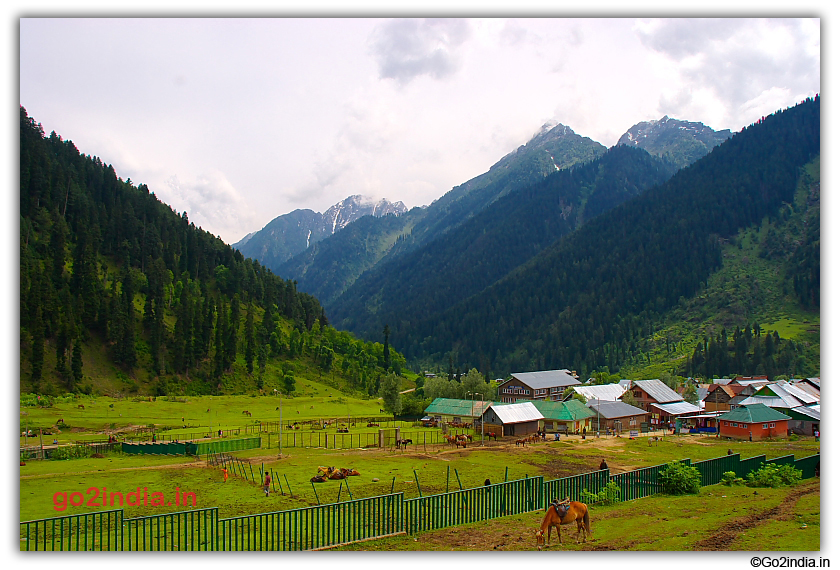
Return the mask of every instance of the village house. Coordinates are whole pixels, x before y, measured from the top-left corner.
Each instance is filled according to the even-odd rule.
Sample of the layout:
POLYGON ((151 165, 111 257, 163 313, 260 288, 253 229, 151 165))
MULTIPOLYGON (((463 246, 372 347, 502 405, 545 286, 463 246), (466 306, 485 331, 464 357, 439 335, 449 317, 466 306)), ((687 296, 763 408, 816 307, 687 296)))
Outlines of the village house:
POLYGON ((642 409, 651 414, 650 424, 659 427, 666 426, 679 417, 697 415, 702 411, 700 407, 685 401, 680 395, 658 379, 646 380, 633 381, 629 390, 642 409))
MULTIPOLYGON (((540 429, 547 432, 578 433, 584 429, 592 431, 592 418, 596 417, 595 413, 576 398, 563 402, 544 401, 540 400, 531 402, 542 415, 544 419, 540 423, 540 429)), ((520 399, 519 403, 524 402, 520 399)))
POLYGON ((540 422, 544 418, 531 401, 505 404, 495 403, 483 413, 484 423, 484 432, 504 436, 522 436, 536 433, 540 428, 540 422))
POLYGON ((450 424, 474 423, 479 420, 482 414, 493 402, 487 401, 441 398, 436 398, 424 411, 427 417, 433 418, 439 424, 443 423, 450 424))
POLYGON ((727 412, 747 397, 755 393, 755 388, 750 385, 731 384, 713 384, 709 386, 709 391, 704 400, 704 410, 707 412, 714 412, 718 411, 727 412))
POLYGON ((581 385, 576 373, 565 369, 560 370, 544 371, 511 374, 511 378, 501 384, 498 389, 498 396, 501 403, 512 403, 518 400, 543 400, 558 401, 562 399, 562 394, 568 387, 581 385))
POLYGON ((582 395, 588 400, 593 399, 618 401, 626 391, 627 387, 619 383, 612 383, 614 384, 593 385, 573 386, 573 390, 578 394, 582 395))
POLYGON ((726 437, 735 439, 755 441, 772 437, 783 437, 787 435, 789 416, 758 403, 739 406, 725 413, 718 417, 720 428, 720 437, 726 437))
POLYGON ((648 421, 650 413, 644 410, 620 401, 588 400, 587 407, 597 414, 592 421, 593 431, 614 431, 620 433, 624 430, 640 430, 643 423, 648 421))

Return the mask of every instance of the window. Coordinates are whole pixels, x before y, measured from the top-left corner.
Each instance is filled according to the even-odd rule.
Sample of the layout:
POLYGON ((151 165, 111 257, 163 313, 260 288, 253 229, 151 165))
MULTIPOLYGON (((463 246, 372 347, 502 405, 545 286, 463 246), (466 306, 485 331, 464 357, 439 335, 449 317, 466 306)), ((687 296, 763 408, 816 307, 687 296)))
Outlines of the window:
POLYGON ((763 423, 765 424, 762 424, 762 428, 765 429, 769 428, 767 423, 763 423))
POLYGON ((775 423, 774 421, 773 423, 771 423, 769 424, 770 428, 774 428, 776 424, 775 423))

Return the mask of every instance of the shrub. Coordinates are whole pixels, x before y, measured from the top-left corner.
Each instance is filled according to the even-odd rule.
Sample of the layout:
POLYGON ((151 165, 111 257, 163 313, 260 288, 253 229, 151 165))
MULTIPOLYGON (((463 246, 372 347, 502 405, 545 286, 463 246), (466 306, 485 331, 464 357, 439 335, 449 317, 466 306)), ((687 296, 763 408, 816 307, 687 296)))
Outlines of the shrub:
POLYGON ((50 455, 50 459, 55 460, 62 460, 82 458, 86 458, 92 456, 92 451, 88 446, 63 446, 55 448, 50 455))
POLYGON ((581 498, 583 502, 592 505, 607 506, 615 504, 621 501, 621 493, 619 485, 614 481, 610 481, 601 491, 596 494, 584 489, 581 493, 581 498))
POLYGON ((673 495, 694 494, 699 493, 701 485, 701 475, 698 469, 689 465, 675 461, 670 463, 658 473, 663 492, 673 495))
POLYGON ((802 471, 794 468, 792 465, 785 465, 765 464, 757 470, 750 472, 747 476, 747 486, 752 487, 769 487, 776 488, 782 486, 788 486, 796 484, 802 479, 802 471))
POLYGON ((724 472, 721 480, 721 484, 728 486, 744 485, 746 481, 742 477, 737 477, 735 472, 731 471, 726 471, 728 472, 724 472))

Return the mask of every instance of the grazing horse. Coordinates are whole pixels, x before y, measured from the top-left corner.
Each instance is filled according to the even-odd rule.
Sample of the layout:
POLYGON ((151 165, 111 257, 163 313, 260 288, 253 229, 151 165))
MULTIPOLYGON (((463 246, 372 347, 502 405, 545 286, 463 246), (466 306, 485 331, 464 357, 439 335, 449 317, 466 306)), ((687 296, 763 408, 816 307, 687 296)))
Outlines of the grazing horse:
POLYGON ((244 410, 242 413, 250 417, 252 415, 250 411, 244 410))
POLYGON ((516 446, 522 445, 523 447, 527 445, 527 439, 517 439, 515 443, 516 446))
POLYGON ((562 544, 562 538, 559 526, 574 522, 578 525, 576 537, 579 541, 580 532, 583 531, 583 538, 585 543, 587 533, 592 537, 588 508, 586 504, 575 501, 570 501, 568 497, 561 503, 556 500, 549 506, 542 522, 541 527, 536 533, 537 545, 539 550, 550 541, 551 528, 555 528, 559 543, 562 544))
POLYGON ((83 404, 79 404, 78 407, 80 409, 85 409, 85 406, 83 404))
POLYGON ((496 433, 491 431, 486 434, 488 438, 493 438, 495 442, 496 440, 497 442, 497 437, 496 433))

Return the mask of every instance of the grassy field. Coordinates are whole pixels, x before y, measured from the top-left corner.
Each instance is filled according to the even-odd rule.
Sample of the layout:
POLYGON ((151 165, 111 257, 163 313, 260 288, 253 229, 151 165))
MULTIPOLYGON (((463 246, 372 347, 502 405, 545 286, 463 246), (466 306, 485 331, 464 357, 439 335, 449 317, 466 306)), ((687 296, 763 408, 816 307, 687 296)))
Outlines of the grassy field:
MULTIPOLYGON (((329 450, 321 448, 284 448, 282 457, 278 457, 275 434, 271 450, 266 437, 262 448, 235 453, 259 479, 260 468, 272 469, 286 494, 274 492, 266 499, 258 484, 233 474, 225 484, 220 469, 190 457, 133 456, 114 453, 101 458, 31 461, 20 467, 20 521, 100 510, 106 507, 70 506, 63 510, 56 510, 56 494, 82 493, 86 501, 103 488, 126 495, 135 490, 163 493, 169 503, 175 489, 195 494, 195 508, 218 507, 220 517, 275 511, 385 494, 392 490, 403 493, 408 498, 479 486, 488 478, 494 483, 542 474, 547 479, 594 471, 602 459, 606 459, 613 473, 685 458, 696 461, 722 456, 730 449, 744 457, 766 454, 770 458, 791 454, 801 457, 819 452, 819 443, 810 438, 761 442, 737 442, 702 436, 668 436, 656 446, 649 446, 647 439, 574 437, 517 448, 511 440, 457 450, 444 446, 411 446, 405 451, 379 449, 329 450), (356 468, 362 476, 314 485, 308 482, 320 466, 356 468)), ((185 402, 111 400, 104 398, 86 401, 84 411, 71 402, 56 404, 54 408, 20 408, 36 426, 60 416, 77 429, 96 430, 114 414, 122 413, 126 425, 179 424, 182 413, 188 426, 202 423, 202 414, 218 414, 220 426, 243 426, 242 409, 250 410, 254 419, 271 419, 280 399, 238 396, 190 398, 185 402)), ((284 420, 287 408, 294 412, 293 419, 314 417, 308 406, 315 406, 324 416, 363 412, 379 415, 377 402, 343 402, 324 394, 319 401, 314 398, 284 399, 284 420)), ((184 510, 173 504, 161 506, 124 506, 127 517, 184 510)), ((816 499, 801 498, 818 527, 819 521, 819 491, 816 499)), ((382 549, 410 549, 397 539, 383 542, 382 549)), ((621 505, 613 508, 632 517, 633 508, 621 505)), ((743 534, 743 540, 761 540, 761 535, 743 534)), ((487 528, 506 524, 507 519, 487 523, 487 528)), ((532 527, 537 513, 522 517, 532 527)), ((656 542, 650 549, 668 548, 667 544, 656 542)), ((76 431, 76 436, 102 435, 76 431)), ((615 542, 617 548, 634 548, 615 542)), ((777 496, 767 490, 767 500, 777 496)), ((364 548, 379 548, 366 542, 364 548)), ((460 528, 440 532, 461 532, 460 528)), ((422 549, 434 549, 432 542, 422 549)))
MULTIPOLYGON (((553 532, 551 542, 543 551, 771 551, 811 552, 820 550, 820 481, 812 479, 792 488, 762 489, 716 485, 704 487, 698 496, 656 496, 605 507, 592 507, 590 512, 593 537, 585 542, 576 543, 574 526, 563 527, 561 546, 553 532)), ((448 528, 415 536, 402 536, 345 546, 339 550, 367 551, 536 551, 535 533, 544 517, 541 511, 473 524, 448 528)))

